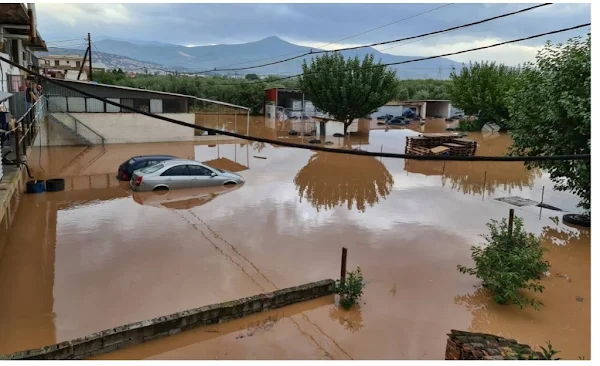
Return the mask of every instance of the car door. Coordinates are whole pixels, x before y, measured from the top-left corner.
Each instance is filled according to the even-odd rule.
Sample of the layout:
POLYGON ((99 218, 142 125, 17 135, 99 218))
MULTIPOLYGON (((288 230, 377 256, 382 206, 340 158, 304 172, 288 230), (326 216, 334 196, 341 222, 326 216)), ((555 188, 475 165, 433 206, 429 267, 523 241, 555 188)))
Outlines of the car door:
POLYGON ((191 188, 192 185, 187 165, 178 165, 170 168, 165 171, 161 174, 162 181, 171 189, 178 189, 191 188))
POLYGON ((188 168, 193 187, 203 187, 219 185, 223 184, 219 176, 212 176, 213 172, 209 169, 205 167, 198 165, 188 165, 188 168))

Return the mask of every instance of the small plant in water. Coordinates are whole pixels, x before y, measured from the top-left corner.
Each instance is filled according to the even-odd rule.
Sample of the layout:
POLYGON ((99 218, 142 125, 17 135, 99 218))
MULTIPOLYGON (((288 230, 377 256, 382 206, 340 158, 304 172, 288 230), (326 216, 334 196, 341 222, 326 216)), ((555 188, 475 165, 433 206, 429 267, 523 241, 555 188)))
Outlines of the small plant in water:
POLYGON ((551 343, 548 340, 547 345, 547 349, 542 346, 540 346, 543 355, 545 360, 561 360, 561 358, 553 358, 554 356, 560 352, 561 351, 554 350, 551 343))
POLYGON ((521 289, 526 289, 541 293, 545 289, 537 280, 541 279, 542 274, 548 269, 549 265, 543 258, 544 249, 539 238, 523 230, 523 220, 515 216, 512 236, 510 235, 507 220, 503 218, 501 222, 492 219, 487 225, 490 231, 489 235, 481 235, 486 240, 487 245, 480 247, 475 246, 471 248, 471 255, 475 263, 475 268, 469 268, 459 265, 458 270, 463 273, 475 276, 483 281, 483 286, 490 291, 495 302, 501 304, 507 304, 512 303, 518 305, 522 308, 529 305, 537 309, 544 304, 533 298, 527 298, 521 294, 521 289))
POLYGON ((345 281, 337 280, 334 285, 333 292, 340 295, 340 304, 343 308, 347 310, 359 301, 363 293, 364 283, 362 273, 359 266, 355 271, 348 272, 345 281))

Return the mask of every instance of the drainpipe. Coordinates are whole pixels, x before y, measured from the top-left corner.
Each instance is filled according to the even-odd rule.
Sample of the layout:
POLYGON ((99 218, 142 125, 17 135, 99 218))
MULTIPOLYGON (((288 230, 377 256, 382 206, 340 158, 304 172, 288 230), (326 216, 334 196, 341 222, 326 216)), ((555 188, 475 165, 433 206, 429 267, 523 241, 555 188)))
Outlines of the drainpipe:
POLYGON ((28 13, 30 24, 30 40, 33 44, 34 43, 36 39, 36 30, 37 20, 36 15, 35 4, 33 3, 29 3, 27 4, 28 8, 28 13))

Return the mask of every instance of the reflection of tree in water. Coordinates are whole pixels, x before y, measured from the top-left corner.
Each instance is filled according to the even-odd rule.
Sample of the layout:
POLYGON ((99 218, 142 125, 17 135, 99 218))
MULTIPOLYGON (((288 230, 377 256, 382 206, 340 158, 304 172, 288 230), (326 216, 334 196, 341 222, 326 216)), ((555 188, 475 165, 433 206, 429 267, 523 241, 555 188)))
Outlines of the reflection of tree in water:
POLYGON ((559 231, 558 229, 546 225, 543 229, 541 236, 543 243, 551 243, 557 246, 565 246, 571 244, 573 244, 578 241, 586 242, 590 242, 590 230, 582 229, 563 230, 559 231))
POLYGON ((429 175, 436 175, 441 176, 443 186, 449 185, 454 190, 460 191, 466 194, 482 194, 485 180, 485 188, 486 194, 493 194, 497 189, 510 190, 517 188, 532 187, 535 179, 541 177, 541 171, 536 169, 532 170, 528 170, 522 163, 516 163, 512 162, 508 163, 503 162, 497 163, 471 162, 448 162, 428 161, 406 160, 404 169, 408 172, 429 175))
POLYGON ((344 328, 352 333, 354 333, 358 331, 364 327, 363 322, 362 314, 361 310, 359 306, 355 305, 349 310, 345 310, 338 306, 333 306, 330 310, 329 315, 331 319, 338 321, 340 325, 344 326, 344 328))
POLYGON ((254 150, 259 153, 266 147, 266 144, 263 142, 254 142, 252 145, 253 150, 254 150))
POLYGON ((387 196, 391 191, 394 181, 392 176, 381 162, 371 157, 316 152, 309 161, 297 174, 294 181, 299 192, 301 200, 305 197, 318 210, 323 209, 330 209, 347 202, 347 207, 350 211, 355 203, 359 211, 364 212, 367 204, 371 206, 379 202, 379 198, 387 196))
MULTIPOLYGON (((495 305, 491 299, 492 297, 488 290, 482 287, 478 287, 476 291, 471 294, 461 295, 455 296, 454 303, 458 305, 463 305, 472 315, 472 322, 469 331, 482 331, 497 321, 497 317, 493 307, 499 307, 504 305, 495 305)), ((509 310, 509 305, 505 307, 509 310)))

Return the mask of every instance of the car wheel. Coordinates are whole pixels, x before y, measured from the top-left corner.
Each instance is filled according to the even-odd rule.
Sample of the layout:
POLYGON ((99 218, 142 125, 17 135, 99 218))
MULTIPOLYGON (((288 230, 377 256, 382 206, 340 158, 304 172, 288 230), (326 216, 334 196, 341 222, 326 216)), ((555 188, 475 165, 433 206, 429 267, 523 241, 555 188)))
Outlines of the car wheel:
POLYGON ((590 223, 591 219, 590 216, 578 214, 567 214, 563 215, 563 222, 569 224, 585 227, 590 227, 590 223))
POLYGON ((237 185, 237 183, 232 181, 227 181, 229 182, 226 182, 225 181, 224 186, 228 188, 233 187, 237 185))

